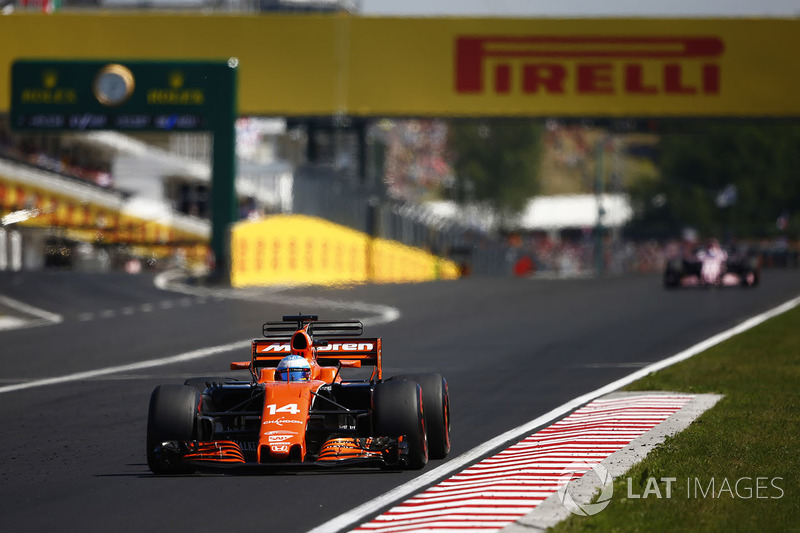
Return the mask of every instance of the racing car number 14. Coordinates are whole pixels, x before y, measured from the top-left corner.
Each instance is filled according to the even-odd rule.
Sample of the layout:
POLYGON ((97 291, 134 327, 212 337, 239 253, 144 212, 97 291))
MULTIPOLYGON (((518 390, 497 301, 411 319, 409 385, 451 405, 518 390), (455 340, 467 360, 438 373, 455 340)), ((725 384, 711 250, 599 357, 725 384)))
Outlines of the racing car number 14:
POLYGON ((297 403, 290 403, 278 408, 276 404, 269 404, 266 406, 271 416, 277 413, 282 413, 299 414, 300 410, 297 403))

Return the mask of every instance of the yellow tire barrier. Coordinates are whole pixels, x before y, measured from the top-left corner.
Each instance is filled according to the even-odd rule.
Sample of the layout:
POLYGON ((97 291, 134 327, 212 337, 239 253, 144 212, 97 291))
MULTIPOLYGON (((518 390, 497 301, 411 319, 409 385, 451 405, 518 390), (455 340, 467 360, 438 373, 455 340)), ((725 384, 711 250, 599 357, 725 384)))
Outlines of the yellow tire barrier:
POLYGON ((453 262, 436 256, 425 251, 383 239, 374 239, 366 234, 324 220, 302 215, 277 215, 258 221, 247 221, 234 224, 231 240, 231 282, 234 287, 278 285, 339 285, 344 284, 430 281, 436 279, 455 279, 459 277, 457 265, 453 262))

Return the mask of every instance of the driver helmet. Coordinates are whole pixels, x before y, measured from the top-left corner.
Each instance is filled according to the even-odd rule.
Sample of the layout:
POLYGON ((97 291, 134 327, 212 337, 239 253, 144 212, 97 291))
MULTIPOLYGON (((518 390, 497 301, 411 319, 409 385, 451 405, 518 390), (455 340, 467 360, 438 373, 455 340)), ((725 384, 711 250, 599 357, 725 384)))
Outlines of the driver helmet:
POLYGON ((279 363, 276 370, 276 379, 279 381, 306 381, 310 379, 311 369, 309 362, 303 357, 299 355, 290 355, 283 358, 279 363))

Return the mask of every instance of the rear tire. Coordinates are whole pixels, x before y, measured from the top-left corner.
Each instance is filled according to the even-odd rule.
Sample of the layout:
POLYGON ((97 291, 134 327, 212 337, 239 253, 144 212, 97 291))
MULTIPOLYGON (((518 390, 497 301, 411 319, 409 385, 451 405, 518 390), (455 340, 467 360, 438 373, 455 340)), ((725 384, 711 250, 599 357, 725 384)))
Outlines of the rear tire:
POLYGON ((175 474, 188 472, 192 469, 178 463, 166 461, 156 453, 156 449, 164 441, 189 441, 196 440, 197 430, 197 417, 201 398, 200 393, 196 388, 182 385, 160 385, 154 390, 150 400, 147 430, 147 459, 150 470, 156 474, 175 474))
POLYGON ((387 381, 376 384, 373 394, 373 431, 376 436, 398 437, 403 435, 407 438, 409 469, 422 469, 429 459, 422 400, 422 388, 414 381, 387 381))
POLYGON ((680 283, 679 278, 675 275, 667 272, 664 276, 663 284, 666 289, 673 289, 678 287, 680 283))
POLYGON ((760 272, 757 270, 745 270, 740 276, 740 286, 747 288, 754 287, 758 285, 760 276, 760 272))
POLYGON ((411 374, 395 376, 389 380, 403 380, 414 381, 421 386, 423 397, 423 407, 429 455, 429 459, 443 459, 448 455, 451 446, 450 439, 450 415, 449 396, 446 379, 438 373, 428 374, 411 374))
POLYGON ((663 277, 664 287, 668 289, 676 288, 680 285, 684 269, 683 262, 679 260, 670 260, 667 264, 663 277))

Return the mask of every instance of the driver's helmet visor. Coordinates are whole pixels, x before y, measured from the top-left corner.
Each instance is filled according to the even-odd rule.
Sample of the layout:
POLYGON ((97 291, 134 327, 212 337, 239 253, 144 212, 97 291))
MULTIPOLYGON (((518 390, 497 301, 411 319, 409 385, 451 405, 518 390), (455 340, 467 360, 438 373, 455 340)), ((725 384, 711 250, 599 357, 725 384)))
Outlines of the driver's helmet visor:
POLYGON ((281 379, 285 381, 301 381, 308 380, 310 372, 309 369, 299 368, 290 368, 288 369, 283 369, 279 370, 279 374, 281 379))

